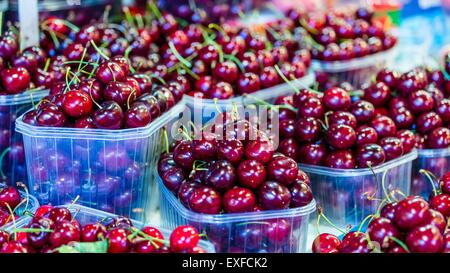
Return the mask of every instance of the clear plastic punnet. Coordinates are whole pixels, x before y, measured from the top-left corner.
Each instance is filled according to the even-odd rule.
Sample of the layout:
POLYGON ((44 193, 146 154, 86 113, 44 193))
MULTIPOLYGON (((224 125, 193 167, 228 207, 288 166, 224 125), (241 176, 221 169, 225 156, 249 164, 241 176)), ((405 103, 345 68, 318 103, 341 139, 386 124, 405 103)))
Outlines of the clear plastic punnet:
POLYGON ((330 61, 330 62, 314 60, 312 62, 312 68, 317 72, 325 72, 334 82, 348 82, 358 89, 360 87, 365 83, 369 82, 371 78, 386 66, 396 55, 398 51, 398 46, 391 48, 391 49, 374 54, 345 61, 330 61))
POLYGON ((367 216, 376 212, 382 200, 388 195, 395 196, 389 198, 394 198, 405 195, 409 195, 410 191, 411 172, 413 160, 417 158, 417 152, 415 150, 401 157, 372 168, 344 170, 312 165, 299 164, 299 168, 308 174, 310 180, 313 193, 318 205, 322 209, 324 214, 335 224, 341 226, 345 226, 349 224, 353 226, 358 225, 367 216), (382 183, 384 174, 385 176, 384 183, 382 183))
POLYGON ((223 112, 231 110, 234 105, 246 105, 262 101, 272 103, 279 97, 294 94, 294 91, 291 86, 292 85, 299 88, 305 87, 309 87, 314 83, 315 79, 314 73, 311 72, 301 79, 294 80, 289 84, 285 83, 269 88, 265 89, 243 96, 239 96, 225 100, 201 99, 196 99, 193 97, 185 95, 183 99, 193 116, 191 117, 202 117, 202 122, 205 123, 211 120, 218 115, 218 111, 223 112))
POLYGON ((17 120, 16 130, 23 135, 28 175, 29 191, 43 204, 62 205, 70 203, 79 196, 78 204, 129 217, 143 222, 152 213, 158 200, 153 200, 155 189, 155 173, 152 172, 161 152, 164 135, 163 130, 179 119, 180 114, 185 110, 185 104, 179 103, 147 126, 140 128, 117 130, 62 128, 39 127, 27 124, 22 121, 22 117, 17 120))
POLYGON ((27 177, 26 170, 24 152, 21 134, 15 132, 15 122, 17 118, 32 107, 34 103, 37 103, 48 94, 48 90, 36 90, 34 91, 27 91, 23 93, 15 95, 0 95, 0 124, 1 128, 0 135, 0 181, 5 182, 11 185, 17 182, 21 181, 25 182, 27 177))
POLYGON ((308 231, 308 226, 310 215, 316 210, 316 204, 314 200, 305 207, 281 210, 241 213, 217 214, 202 214, 191 211, 184 206, 165 186, 159 178, 159 183, 161 220, 162 226, 171 229, 177 226, 186 224, 194 226, 201 232, 206 233, 209 241, 214 244, 216 252, 223 253, 301 253, 306 251, 306 246, 308 231))
MULTIPOLYGON (((428 171, 435 175, 438 179, 446 173, 450 171, 450 146, 449 148, 439 149, 422 149, 418 150, 418 157, 413 163, 411 185, 411 194, 415 195, 419 195, 427 199, 433 192, 433 188, 432 183, 425 175, 420 173, 420 170, 423 169, 428 171)), ((436 189, 438 186, 436 183, 435 185, 436 189)), ((438 181, 434 181, 435 183, 438 181)))
MULTIPOLYGON (((117 218, 118 215, 105 212, 76 204, 73 204, 69 206, 60 206, 68 208, 75 217, 74 219, 77 220, 80 225, 85 225, 85 224, 101 222, 113 218, 117 218)), ((172 231, 168 229, 161 228, 151 223, 146 223, 134 220, 131 220, 134 226, 138 228, 142 228, 145 226, 151 226, 159 229, 166 240, 170 238, 172 231)), ((198 245, 204 249, 205 249, 207 253, 214 253, 214 247, 211 243, 201 240, 198 245)), ((24 217, 24 218, 16 222, 16 228, 23 228, 31 222, 32 218, 30 217, 24 217)), ((9 232, 13 232, 14 228, 13 224, 4 229, 9 232)))

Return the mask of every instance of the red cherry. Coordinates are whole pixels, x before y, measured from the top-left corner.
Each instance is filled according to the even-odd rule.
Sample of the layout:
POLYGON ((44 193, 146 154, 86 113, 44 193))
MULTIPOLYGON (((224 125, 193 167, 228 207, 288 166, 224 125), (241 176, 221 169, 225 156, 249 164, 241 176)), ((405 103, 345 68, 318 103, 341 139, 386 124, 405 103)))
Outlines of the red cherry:
POLYGON ((323 233, 318 236, 317 236, 313 242, 312 247, 312 252, 315 253, 339 253, 339 248, 341 243, 339 239, 334 235, 327 233, 323 233))
POLYGON ((76 118, 84 116, 90 113, 92 109, 93 104, 91 99, 88 94, 77 90, 75 91, 70 91, 64 94, 63 102, 62 107, 64 111, 68 116, 76 118))
POLYGON ((174 230, 170 236, 170 249, 175 252, 180 252, 186 249, 191 248, 196 246, 199 242, 200 237, 198 232, 197 229, 191 226, 179 226, 174 230))

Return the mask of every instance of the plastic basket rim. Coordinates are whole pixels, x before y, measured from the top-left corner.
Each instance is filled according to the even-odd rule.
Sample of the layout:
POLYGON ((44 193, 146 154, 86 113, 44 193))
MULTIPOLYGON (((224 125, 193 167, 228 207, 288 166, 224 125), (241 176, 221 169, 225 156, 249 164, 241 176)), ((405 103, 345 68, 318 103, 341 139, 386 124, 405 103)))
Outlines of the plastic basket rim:
POLYGON ((155 120, 145 127, 114 130, 102 129, 85 129, 61 127, 44 127, 27 124, 22 121, 23 117, 28 111, 16 119, 16 132, 23 134, 25 136, 35 138, 48 138, 48 137, 60 139, 83 139, 106 140, 118 140, 148 138, 147 137, 161 128, 172 118, 176 117, 185 110, 185 104, 180 101, 173 107, 164 113, 155 120))
POLYGON ((369 67, 377 65, 377 61, 385 61, 393 55, 397 53, 399 47, 397 42, 395 46, 387 50, 383 51, 373 54, 362 57, 352 59, 343 61, 326 61, 312 60, 312 66, 315 70, 325 72, 344 72, 344 71, 360 69, 369 67))
MULTIPOLYGON (((92 216, 96 216, 102 218, 110 217, 115 218, 120 216, 120 215, 107 212, 95 209, 81 205, 77 204, 73 204, 69 205, 58 205, 54 207, 62 207, 67 208, 73 213, 82 214, 86 214, 92 216)), ((200 240, 199 245, 205 249, 209 253, 215 253, 215 248, 213 244, 209 242, 204 240, 200 240)), ((158 225, 150 225, 156 228, 162 232, 166 240, 170 238, 167 237, 173 232, 169 229, 165 228, 158 225)), ((27 224, 33 217, 27 216, 20 219, 16 223, 15 227, 18 228, 27 224)), ((141 228, 149 224, 136 220, 130 219, 134 226, 141 228)), ((13 231, 15 225, 10 225, 4 229, 9 232, 13 231)))
POLYGON ((358 169, 337 169, 321 166, 305 164, 298 163, 299 168, 307 173, 311 173, 317 175, 344 177, 350 177, 371 175, 385 172, 386 171, 398 167, 402 165, 413 161, 418 157, 418 153, 416 148, 409 153, 398 158, 384 163, 380 165, 373 167, 372 170, 370 168, 358 169))
POLYGON ((316 210, 316 202, 314 198, 307 206, 296 208, 291 208, 280 210, 270 210, 258 212, 233 213, 225 214, 203 214, 194 212, 189 210, 175 197, 173 193, 169 191, 163 183, 159 176, 157 178, 160 191, 163 196, 162 198, 166 199, 171 207, 177 211, 180 216, 189 221, 204 223, 215 223, 222 224, 238 222, 248 222, 254 220, 261 220, 279 218, 289 218, 309 216, 311 214, 316 210))
POLYGON ((443 157, 450 156, 450 147, 446 148, 438 149, 418 149, 418 157, 431 157, 429 158, 438 157, 443 157))
MULTIPOLYGON (((257 99, 268 99, 265 97, 271 96, 275 93, 278 93, 280 89, 286 88, 291 89, 290 85, 287 83, 283 83, 269 88, 262 89, 256 92, 250 94, 249 93, 247 97, 243 95, 224 100, 217 100, 216 103, 214 99, 197 99, 191 96, 184 95, 183 99, 188 106, 193 106, 196 100, 200 100, 202 103, 202 105, 210 106, 214 106, 218 105, 222 107, 230 105, 230 108, 233 103, 243 103, 248 100, 248 102, 252 102, 251 96, 261 96, 257 99)), ((295 86, 300 88, 303 86, 311 86, 315 80, 315 75, 313 70, 309 69, 307 74, 303 77, 290 82, 295 86)))
POLYGON ((37 89, 32 91, 28 90, 24 92, 19 94, 1 95, 0 96, 0 106, 9 106, 23 104, 32 103, 32 101, 39 101, 43 98, 48 95, 49 91, 49 89, 37 89))

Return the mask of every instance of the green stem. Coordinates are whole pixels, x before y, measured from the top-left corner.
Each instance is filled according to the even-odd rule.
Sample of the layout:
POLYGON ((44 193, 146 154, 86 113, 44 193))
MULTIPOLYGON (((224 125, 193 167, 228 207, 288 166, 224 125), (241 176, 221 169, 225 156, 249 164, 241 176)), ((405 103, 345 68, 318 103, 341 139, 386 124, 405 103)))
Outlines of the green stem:
POLYGON ((382 179, 382 189, 385 196, 389 203, 393 202, 392 201, 390 198, 385 185, 386 175, 387 177, 387 172, 386 170, 383 174, 382 179))
POLYGON ((322 209, 320 209, 319 211, 319 215, 320 213, 322 217, 329 225, 337 230, 343 234, 346 234, 347 232, 338 227, 327 218, 325 214, 324 215, 322 209))
POLYGON ((173 42, 170 41, 168 44, 168 45, 172 52, 175 56, 181 63, 187 67, 191 67, 191 63, 187 61, 184 57, 181 56, 175 47, 173 43, 173 42))
POLYGON ((368 215, 368 216, 364 218, 362 222, 360 224, 358 228, 357 233, 358 234, 360 233, 365 223, 365 222, 369 221, 370 224, 370 222, 374 217, 374 215, 368 215))
POLYGON ((245 73, 246 72, 244 67, 242 63, 236 56, 232 55, 230 55, 226 54, 225 56, 224 54, 224 58, 233 62, 237 65, 242 73, 245 73))
POLYGON ((111 59, 103 53, 97 46, 93 40, 90 40, 91 45, 92 45, 98 54, 102 57, 107 60, 111 59))
POLYGON ((424 169, 422 169, 419 171, 422 175, 423 174, 428 178, 430 183, 431 183, 434 196, 437 196, 438 194, 438 190, 437 190, 433 179, 430 172, 424 169))
POLYGON ((210 23, 208 26, 208 28, 217 30, 217 31, 223 35, 226 39, 227 40, 224 40, 228 42, 230 39, 228 35, 224 30, 223 28, 218 25, 214 23, 210 23))
POLYGON ((389 240, 390 239, 396 243, 401 247, 408 253, 410 253, 410 251, 406 244, 404 243, 400 240, 392 236, 389 236, 389 240))

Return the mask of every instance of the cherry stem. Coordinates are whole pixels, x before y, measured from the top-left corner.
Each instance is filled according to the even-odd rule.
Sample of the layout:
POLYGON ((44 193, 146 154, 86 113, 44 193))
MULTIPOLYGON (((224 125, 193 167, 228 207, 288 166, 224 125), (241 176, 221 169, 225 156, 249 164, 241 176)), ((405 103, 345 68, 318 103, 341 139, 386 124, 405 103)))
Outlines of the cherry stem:
POLYGON ((32 233, 44 232, 49 233, 54 232, 54 230, 48 229, 46 229, 42 227, 43 228, 22 228, 16 229, 17 232, 21 232, 32 233))
POLYGON ((51 38, 56 47, 56 48, 60 48, 60 43, 56 35, 52 30, 48 29, 43 28, 45 29, 43 30, 47 30, 50 35, 51 38))
MULTIPOLYGON (((130 102, 131 98, 133 95, 133 94, 135 95, 137 91, 138 90, 134 89, 133 90, 130 94, 127 99, 127 109, 130 109, 130 102)), ((136 95, 135 98, 136 100, 136 95)))
POLYGON ((28 210, 29 204, 29 192, 26 186, 26 185, 21 182, 18 182, 17 185, 18 186, 22 188, 25 192, 26 195, 24 200, 26 200, 26 204, 24 209, 24 213, 28 210))
POLYGON ((69 209, 79 200, 80 196, 81 195, 77 195, 73 201, 72 200, 71 204, 68 205, 67 209, 69 209))
POLYGON ((111 5, 107 5, 105 8, 102 18, 103 23, 107 24, 108 22, 109 15, 111 10, 111 5))
POLYGON ((165 144, 165 149, 167 154, 171 153, 170 152, 170 147, 168 135, 166 128, 163 128, 163 136, 165 144))
POLYGON ((378 206, 377 211, 376 209, 376 214, 374 214, 378 217, 380 214, 382 209, 386 203, 389 203, 385 200, 387 199, 383 199, 378 206))
POLYGON ((180 66, 181 64, 183 70, 193 78, 196 80, 200 79, 200 77, 194 73, 191 69, 185 66, 183 65, 185 64, 180 63, 180 66))
POLYGON ((8 203, 5 203, 6 206, 12 218, 14 230, 14 239, 17 240, 17 229, 16 220, 14 216, 14 212, 13 211, 8 203))
POLYGON ((308 32, 314 35, 317 35, 318 34, 318 30, 315 29, 309 26, 305 19, 306 18, 301 17, 299 21, 300 25, 308 32))
POLYGON ((135 26, 134 20, 130 12, 129 8, 125 6, 124 8, 123 6, 123 10, 126 20, 133 29, 137 29, 136 24, 135 26))
POLYGON ((432 173, 427 170, 423 169, 422 168, 419 172, 427 177, 429 181, 431 184, 434 196, 437 196, 439 194, 438 191, 438 190, 435 185, 435 181, 438 181, 436 177, 432 173), (432 179, 435 178, 436 178, 436 180, 432 179))
POLYGON ((223 35, 226 39, 225 41, 227 42, 231 39, 230 38, 226 32, 225 32, 223 28, 218 25, 214 23, 210 23, 208 26, 208 28, 217 30, 219 33, 223 35))
POLYGON ((374 217, 374 215, 368 215, 368 216, 364 218, 362 222, 360 224, 357 230, 356 234, 359 234, 361 231, 366 222, 369 221, 369 223, 371 222, 374 217))
POLYGON ((93 80, 90 84, 89 89, 89 95, 93 103, 100 109, 102 109, 101 105, 93 98, 92 93, 93 82, 94 84, 93 80))
POLYGON ((191 67, 191 63, 187 61, 184 57, 181 56, 175 47, 172 41, 169 41, 168 45, 172 52, 179 61, 180 62, 187 67, 191 67))
POLYGON ((164 23, 164 18, 163 18, 159 9, 156 5, 153 0, 152 1, 148 1, 148 7, 149 7, 151 12, 155 15, 156 19, 161 22, 164 23))
POLYGON ((7 148, 1 153, 0 158, 0 174, 2 178, 2 180, 6 180, 7 178, 7 177, 4 172, 2 167, 3 165, 3 160, 6 155, 11 149, 9 146, 8 148, 7 148))
POLYGON ((410 253, 410 251, 406 244, 404 243, 400 240, 392 236, 389 236, 389 240, 390 239, 399 245, 408 253, 410 253))
POLYGON ((82 54, 81 60, 78 65, 77 71, 80 71, 82 63, 83 63, 87 50, 87 47, 85 47, 82 54))
POLYGON ((3 12, 0 12, 0 37, 2 34, 3 20, 3 12))
POLYGON ((97 46, 93 40, 90 40, 91 45, 92 45, 98 54, 105 59, 109 61, 111 59, 103 53, 97 46))
POLYGON ((381 184, 383 192, 386 197, 386 198, 390 204, 391 202, 392 204, 392 201, 389 196, 388 192, 386 188, 386 184, 385 186, 386 180, 387 172, 386 170, 383 174, 381 184))
POLYGON ((44 68, 44 72, 47 72, 50 64, 51 60, 50 58, 47 58, 44 68))
POLYGON ((81 210, 81 208, 78 208, 72 217, 71 222, 73 222, 74 221, 76 217, 79 213, 81 210))
POLYGON ((246 72, 244 67, 242 63, 236 56, 228 54, 226 54, 224 55, 225 59, 230 60, 236 64, 239 68, 242 73, 245 73, 246 72))
POLYGON ((192 141, 192 139, 190 135, 185 131, 186 129, 187 128, 183 125, 182 124, 183 129, 181 128, 178 129, 178 132, 181 134, 187 139, 191 141, 192 141))
POLYGON ((330 219, 326 217, 326 215, 324 214, 322 209, 320 208, 319 207, 318 211, 321 216, 329 225, 337 230, 343 234, 344 234, 348 233, 337 226, 333 223, 332 223, 330 219))

